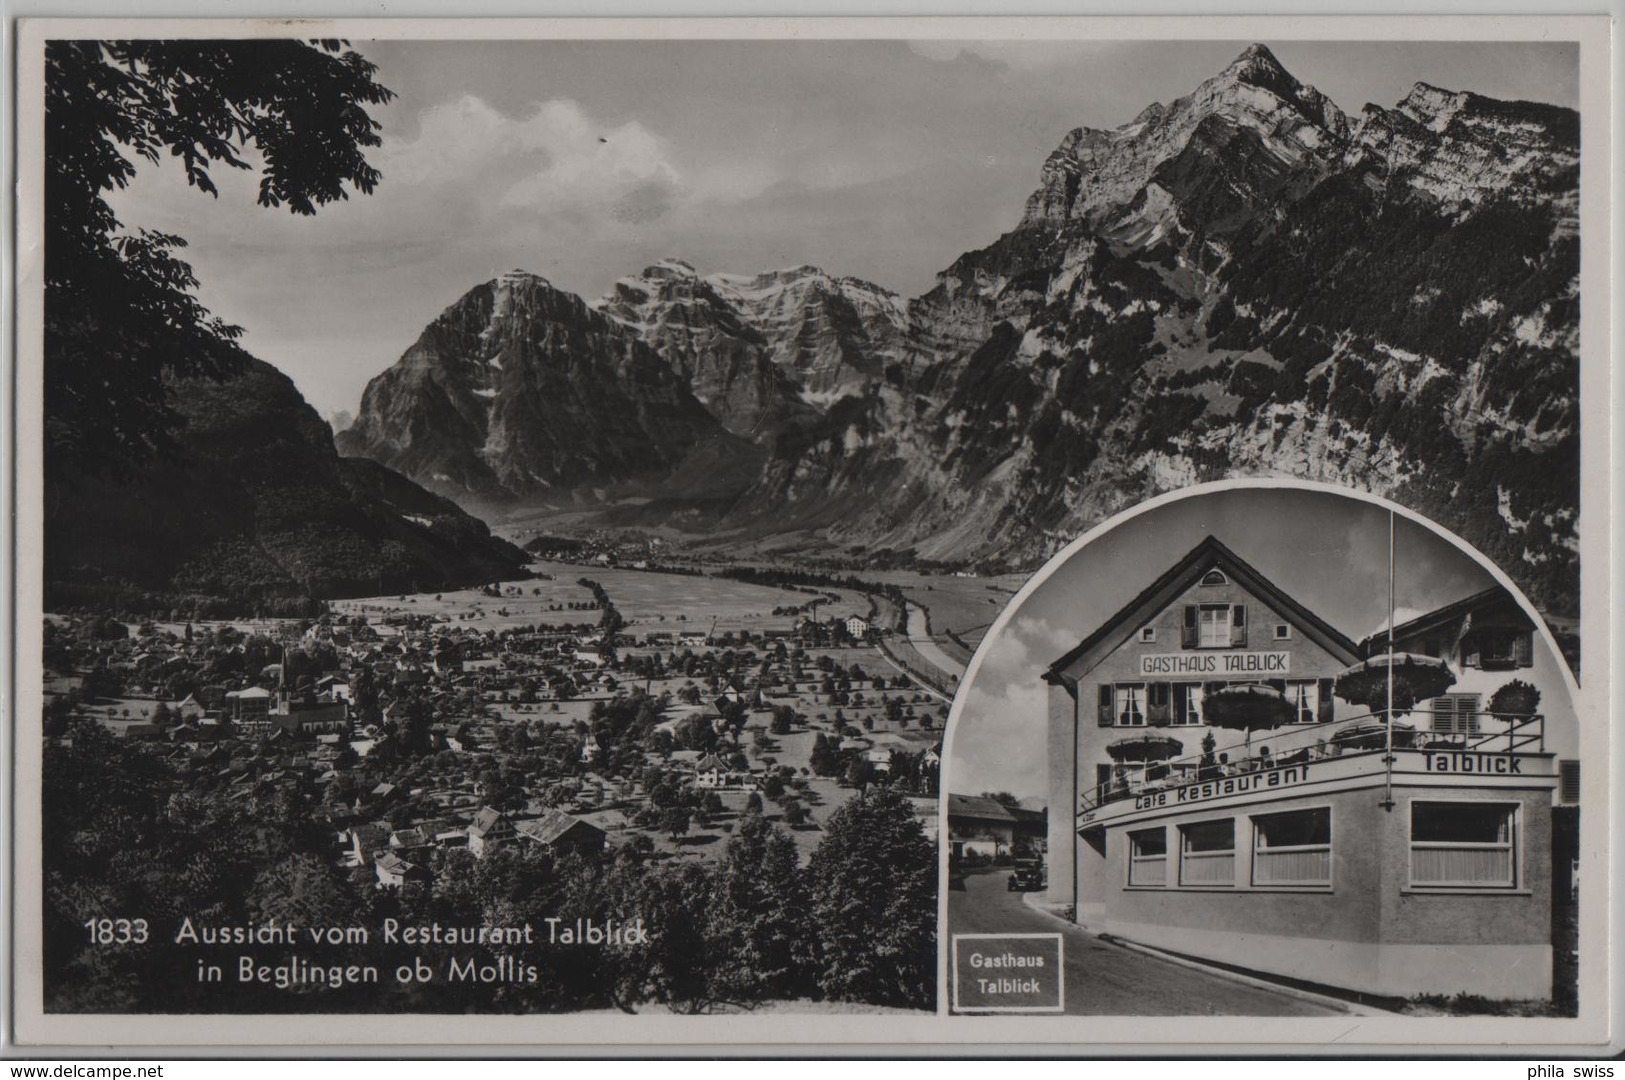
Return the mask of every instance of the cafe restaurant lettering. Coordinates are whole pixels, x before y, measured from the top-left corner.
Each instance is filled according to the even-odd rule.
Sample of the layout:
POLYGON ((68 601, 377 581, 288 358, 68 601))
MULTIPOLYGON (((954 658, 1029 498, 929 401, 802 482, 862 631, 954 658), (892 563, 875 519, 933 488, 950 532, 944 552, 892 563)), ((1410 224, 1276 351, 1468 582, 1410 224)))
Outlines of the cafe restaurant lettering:
POLYGON ((1536 638, 1534 623, 1504 589, 1494 588, 1396 628, 1392 655, 1386 635, 1358 643, 1300 604, 1215 538, 1208 537, 1087 638, 1049 666, 1049 901, 1092 931, 1236 967, 1382 995, 1474 994, 1495 998, 1540 998, 1551 991, 1553 904, 1566 885, 1578 794, 1577 732, 1561 659, 1536 638), (1389 723, 1386 692, 1390 671, 1402 690, 1389 723))

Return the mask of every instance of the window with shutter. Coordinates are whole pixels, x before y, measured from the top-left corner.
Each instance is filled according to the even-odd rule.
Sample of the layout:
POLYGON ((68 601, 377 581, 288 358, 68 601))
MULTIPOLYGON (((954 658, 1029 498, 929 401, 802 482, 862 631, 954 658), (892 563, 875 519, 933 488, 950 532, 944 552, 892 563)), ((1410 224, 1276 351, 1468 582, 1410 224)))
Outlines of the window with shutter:
POLYGON ((1291 722, 1303 724, 1318 722, 1320 703, 1319 696, 1320 684, 1317 680, 1286 681, 1284 695, 1293 708, 1293 718, 1291 722))
POLYGON ((1232 644, 1233 634, 1231 621, 1232 607, 1226 603, 1215 605, 1201 605, 1198 611, 1199 625, 1196 646, 1202 648, 1222 648, 1232 644))
POLYGON ((1186 605, 1184 609, 1184 615, 1182 639, 1182 647, 1187 649, 1196 648, 1198 644, 1198 608, 1194 605, 1186 605))
POLYGON ((1173 685, 1172 694, 1172 723, 1177 726, 1193 726, 1201 724, 1201 685, 1194 683, 1182 683, 1173 685))
POLYGON ((1113 686, 1109 684, 1103 684, 1099 687, 1098 696, 1097 721, 1099 726, 1109 727, 1114 725, 1114 703, 1113 686))
POLYGON ((1514 640, 1514 655, 1516 666, 1522 668, 1532 666, 1532 633, 1519 633, 1514 640))
POLYGON ((1318 711, 1318 719, 1320 723, 1331 723, 1334 718, 1334 710, 1333 699, 1335 684, 1334 679, 1324 678, 1318 681, 1319 704, 1318 711))
POLYGON ((1114 684, 1115 694, 1116 723, 1120 726, 1142 726, 1146 725, 1145 702, 1145 686, 1141 684, 1114 684))
POLYGON ((1432 731, 1440 733, 1475 733, 1478 729, 1478 716, 1480 704, 1480 694, 1448 694, 1432 699, 1432 731))
POLYGON ((1246 606, 1242 604, 1235 604, 1231 610, 1230 645, 1234 647, 1246 647, 1248 643, 1248 636, 1246 614, 1246 606))
POLYGON ((1503 628, 1492 628, 1475 634, 1476 640, 1474 650, 1477 654, 1478 666, 1485 670, 1509 670, 1517 666, 1516 641, 1524 636, 1517 631, 1503 628))
POLYGON ((1147 723, 1153 725, 1167 725, 1171 722, 1170 684, 1163 682, 1152 682, 1147 686, 1147 723))

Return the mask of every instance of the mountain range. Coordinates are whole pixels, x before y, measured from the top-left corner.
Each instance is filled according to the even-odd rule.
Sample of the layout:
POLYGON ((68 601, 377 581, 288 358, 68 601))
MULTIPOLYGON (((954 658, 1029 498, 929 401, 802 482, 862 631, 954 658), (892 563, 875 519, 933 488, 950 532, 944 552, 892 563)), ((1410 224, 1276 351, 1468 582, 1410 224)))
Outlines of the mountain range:
POLYGON ((1377 492, 1424 513, 1483 549, 1549 611, 1578 610, 1578 117, 1574 110, 1418 85, 1397 105, 1347 114, 1257 44, 1181 99, 1149 105, 1126 126, 1070 131, 1047 160, 1016 228, 947 266, 928 293, 908 301, 870 283, 805 267, 756 275, 706 274, 672 258, 623 279, 592 304, 519 270, 475 287, 434 320, 402 358, 368 385, 353 425, 335 436, 341 454, 377 461, 485 516, 586 511, 597 524, 674 526, 709 540, 861 560, 883 550, 941 563, 1030 567, 1108 515, 1145 498, 1199 481, 1239 476, 1294 476, 1377 492))
POLYGON ((314 599, 448 588, 523 576, 528 557, 514 545, 493 536, 485 523, 376 462, 338 456, 329 425, 308 405, 288 377, 267 363, 255 360, 226 379, 171 378, 165 391, 183 423, 173 455, 118 474, 82 474, 60 466, 47 469, 44 588, 47 611, 87 606, 147 614, 180 613, 175 617, 309 614, 314 599))

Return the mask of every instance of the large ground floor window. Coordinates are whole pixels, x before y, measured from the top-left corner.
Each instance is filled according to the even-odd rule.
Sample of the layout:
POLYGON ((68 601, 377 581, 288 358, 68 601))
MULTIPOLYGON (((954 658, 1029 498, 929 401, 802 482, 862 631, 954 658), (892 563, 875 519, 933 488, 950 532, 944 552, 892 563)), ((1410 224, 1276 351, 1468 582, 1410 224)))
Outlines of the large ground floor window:
POLYGON ((1331 810, 1323 807, 1256 816, 1252 818, 1254 840, 1252 876, 1252 884, 1268 886, 1330 886, 1332 870, 1331 843, 1331 810))
POLYGON ((1235 882, 1235 824, 1233 819, 1180 825, 1181 843, 1181 858, 1179 880, 1181 885, 1216 886, 1233 886, 1235 882))
POLYGON ((1410 860, 1410 882, 1414 886, 1478 888, 1511 888, 1516 886, 1518 803, 1419 801, 1411 803, 1410 860))
POLYGON ((1132 886, 1152 886, 1161 887, 1167 885, 1167 845, 1166 830, 1163 826, 1129 833, 1129 861, 1128 884, 1132 886))

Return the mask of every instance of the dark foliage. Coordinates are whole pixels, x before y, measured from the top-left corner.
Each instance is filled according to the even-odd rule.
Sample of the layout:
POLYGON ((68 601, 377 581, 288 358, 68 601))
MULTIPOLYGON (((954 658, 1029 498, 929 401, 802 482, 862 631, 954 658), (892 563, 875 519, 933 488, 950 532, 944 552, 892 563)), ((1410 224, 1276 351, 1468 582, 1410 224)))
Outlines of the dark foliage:
POLYGON ((315 794, 262 777, 233 796, 90 721, 69 721, 66 736, 45 747, 45 1006, 51 1012, 554 1012, 660 1003, 682 1013, 780 999, 819 998, 929 1009, 934 995, 936 882, 933 850, 903 797, 879 788, 838 810, 809 866, 801 867, 790 839, 753 807, 746 810, 717 864, 656 862, 646 840, 588 856, 507 844, 476 858, 465 849, 428 854, 433 883, 379 889, 369 869, 351 875, 339 871, 315 794), (286 963, 287 945, 180 948, 174 935, 188 916, 198 927, 286 921, 305 926, 380 926, 387 917, 415 926, 533 926, 545 942, 548 920, 642 923, 650 943, 514 948, 428 944, 394 949, 375 941, 299 950, 323 964, 377 965, 381 981, 337 988, 228 982, 226 987, 198 982, 196 964, 251 956, 258 964, 286 963), (85 921, 114 914, 147 918, 150 940, 141 946, 97 947, 88 942, 85 921), (532 967, 532 977, 484 985, 446 979, 450 962, 492 964, 505 955, 532 967), (438 973, 429 983, 397 983, 391 972, 416 956, 438 973))
POLYGON ((307 215, 355 190, 370 194, 380 176, 365 160, 363 148, 379 145, 377 126, 362 106, 383 104, 394 95, 373 81, 374 66, 338 42, 280 42, 56 41, 46 44, 45 406, 49 465, 112 472, 175 450, 174 437, 182 422, 167 396, 165 375, 217 377, 244 369, 248 357, 236 343, 241 331, 212 316, 192 295, 197 279, 176 253, 186 245, 182 237, 125 227, 104 198, 134 178, 137 159, 156 165, 165 155, 179 159, 191 186, 217 196, 211 168, 251 169, 246 153, 254 150, 263 162, 257 202, 307 215))

